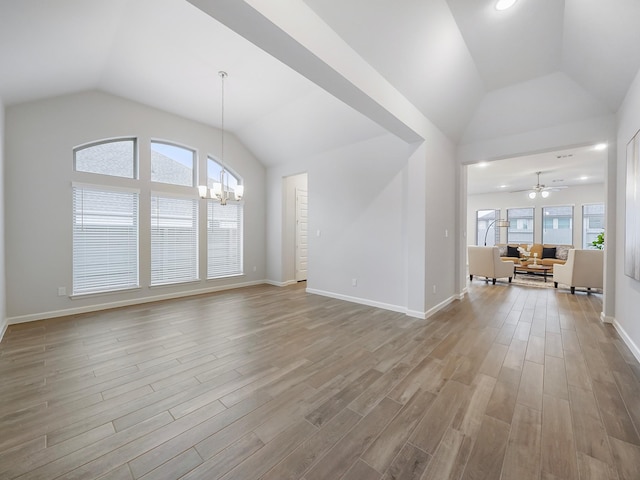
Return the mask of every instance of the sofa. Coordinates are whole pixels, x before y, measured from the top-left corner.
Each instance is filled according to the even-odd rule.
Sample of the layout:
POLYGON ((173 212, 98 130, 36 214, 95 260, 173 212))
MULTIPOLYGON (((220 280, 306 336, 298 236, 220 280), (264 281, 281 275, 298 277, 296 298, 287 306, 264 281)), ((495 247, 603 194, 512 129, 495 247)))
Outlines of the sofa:
POLYGON ((569 285, 571 294, 575 294, 575 287, 585 287, 589 292, 592 288, 603 289, 604 250, 578 250, 570 249, 566 264, 554 266, 553 273, 554 288, 558 288, 558 284, 569 285))
POLYGON ((514 261, 502 261, 499 256, 499 252, 497 247, 472 246, 468 246, 468 253, 469 273, 470 281, 473 281, 474 275, 485 277, 487 282, 490 278, 495 286, 497 278, 507 278, 510 284, 514 273, 514 261))
POLYGON ((574 248, 573 245, 556 245, 533 243, 535 244, 497 244, 499 251, 500 259, 507 261, 511 260, 517 263, 522 263, 526 262, 533 263, 534 259, 534 254, 537 253, 537 263, 543 265, 553 266, 558 264, 563 266, 567 261, 569 250, 574 248), (522 253, 522 250, 530 252, 528 257, 522 253))

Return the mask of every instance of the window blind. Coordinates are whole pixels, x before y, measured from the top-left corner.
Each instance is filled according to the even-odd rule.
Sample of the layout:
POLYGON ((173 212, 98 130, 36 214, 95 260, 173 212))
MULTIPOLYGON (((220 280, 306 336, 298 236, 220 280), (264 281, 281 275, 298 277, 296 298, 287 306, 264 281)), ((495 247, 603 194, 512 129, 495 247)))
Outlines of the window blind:
POLYGON ((215 278, 243 274, 243 204, 230 203, 223 205, 209 199, 208 204, 207 227, 208 251, 208 278, 215 278))
POLYGON ((112 190, 101 187, 78 186, 74 185, 73 190, 73 294, 81 294, 103 292, 137 287, 139 283, 138 274, 138 216, 139 192, 112 190))
POLYGON ((197 216, 197 200, 153 195, 151 199, 151 285, 158 285, 198 280, 198 239, 197 216))

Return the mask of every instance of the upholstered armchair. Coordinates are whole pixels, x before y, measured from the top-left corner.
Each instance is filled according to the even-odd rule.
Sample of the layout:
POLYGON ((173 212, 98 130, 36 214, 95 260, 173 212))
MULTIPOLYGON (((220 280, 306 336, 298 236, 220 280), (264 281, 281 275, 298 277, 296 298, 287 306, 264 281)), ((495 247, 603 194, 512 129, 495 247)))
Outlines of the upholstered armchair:
POLYGON ((486 277, 487 280, 491 278, 494 286, 497 278, 508 278, 510 284, 514 274, 514 262, 500 260, 498 247, 468 246, 469 277, 472 282, 474 275, 486 277))
POLYGON ((604 254, 604 250, 581 250, 571 249, 568 253, 567 262, 563 265, 554 265, 553 278, 555 288, 557 288, 559 283, 569 286, 573 295, 576 287, 585 287, 589 290, 592 288, 603 288, 603 276, 604 254))

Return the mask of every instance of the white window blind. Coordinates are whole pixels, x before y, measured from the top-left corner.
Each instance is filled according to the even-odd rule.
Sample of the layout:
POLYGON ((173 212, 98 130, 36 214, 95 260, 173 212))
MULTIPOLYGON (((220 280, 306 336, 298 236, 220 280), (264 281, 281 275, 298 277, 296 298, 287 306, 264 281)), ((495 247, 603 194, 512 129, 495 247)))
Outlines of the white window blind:
POLYGON ((208 204, 207 226, 208 248, 208 278, 215 278, 243 274, 243 205, 234 203, 223 205, 209 199, 208 204))
POLYGON ((198 239, 197 216, 197 199, 167 197, 155 195, 151 199, 151 285, 158 285, 198 280, 198 239))
POLYGON ((103 292, 138 287, 138 212, 139 196, 137 192, 115 190, 99 187, 73 185, 73 294, 82 294, 103 292))

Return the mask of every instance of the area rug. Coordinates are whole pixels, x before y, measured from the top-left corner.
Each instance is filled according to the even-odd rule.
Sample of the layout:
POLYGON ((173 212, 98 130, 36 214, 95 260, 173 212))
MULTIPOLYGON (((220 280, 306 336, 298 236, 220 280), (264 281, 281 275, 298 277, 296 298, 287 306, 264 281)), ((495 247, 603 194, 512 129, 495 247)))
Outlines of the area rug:
POLYGON ((543 276, 534 276, 523 274, 518 274, 512 281, 513 284, 518 285, 541 288, 554 288, 554 283, 550 274, 547 278, 547 281, 545 282, 543 276))

